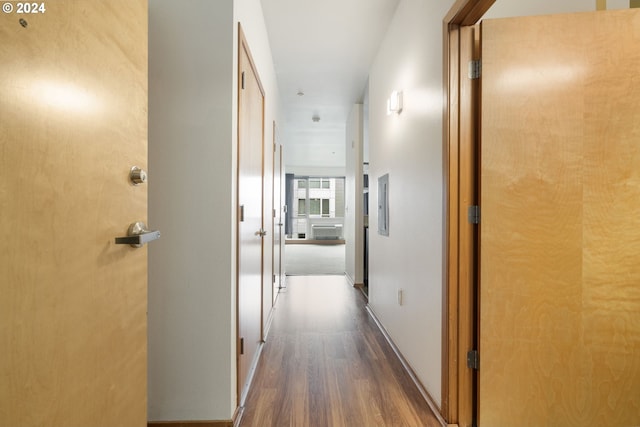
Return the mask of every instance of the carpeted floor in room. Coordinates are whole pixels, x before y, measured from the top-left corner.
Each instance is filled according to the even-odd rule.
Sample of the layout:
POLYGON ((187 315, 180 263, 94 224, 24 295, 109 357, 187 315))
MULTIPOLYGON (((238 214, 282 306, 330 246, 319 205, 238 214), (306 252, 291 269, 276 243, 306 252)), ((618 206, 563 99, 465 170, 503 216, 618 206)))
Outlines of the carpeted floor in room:
POLYGON ((345 273, 345 244, 330 245, 324 244, 320 245, 312 244, 288 244, 284 246, 285 254, 285 275, 341 275, 345 273))

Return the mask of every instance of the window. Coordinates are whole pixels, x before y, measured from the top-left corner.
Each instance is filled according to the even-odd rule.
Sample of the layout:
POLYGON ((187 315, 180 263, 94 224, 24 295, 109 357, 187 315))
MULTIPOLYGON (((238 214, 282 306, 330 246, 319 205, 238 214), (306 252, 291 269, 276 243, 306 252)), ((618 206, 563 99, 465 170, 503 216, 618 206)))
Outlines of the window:
POLYGON ((309 210, 310 215, 314 215, 318 216, 329 217, 330 215, 330 199, 325 199, 314 198, 310 200, 310 212, 309 210))
POLYGON ((331 187, 331 183, 330 179, 324 178, 318 178, 314 179, 310 179, 309 182, 309 188, 316 189, 330 189, 331 187))
POLYGON ((294 175, 293 179, 288 176, 287 187, 287 199, 292 205, 287 219, 290 223, 289 232, 290 237, 304 238, 310 236, 313 224, 342 224, 344 220, 345 208, 345 177, 294 175))
POLYGON ((296 176, 293 181, 293 215, 297 217, 297 221, 310 218, 308 216, 331 218, 343 218, 345 210, 345 179, 341 177, 320 177, 296 176))
POLYGON ((309 210, 310 215, 320 215, 320 200, 322 199, 312 198, 314 199, 310 199, 310 212, 309 210))

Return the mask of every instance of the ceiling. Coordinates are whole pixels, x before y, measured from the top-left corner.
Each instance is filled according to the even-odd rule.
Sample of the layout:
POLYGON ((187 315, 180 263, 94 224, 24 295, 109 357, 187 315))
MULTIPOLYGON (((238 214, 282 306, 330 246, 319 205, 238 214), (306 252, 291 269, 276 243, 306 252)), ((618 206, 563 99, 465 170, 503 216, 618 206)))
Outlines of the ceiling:
POLYGON ((399 0, 261 0, 271 47, 280 94, 282 113, 281 121, 278 125, 278 139, 285 144, 285 162, 287 166, 332 167, 345 167, 345 132, 348 115, 354 103, 362 102, 370 67, 396 8, 399 0))

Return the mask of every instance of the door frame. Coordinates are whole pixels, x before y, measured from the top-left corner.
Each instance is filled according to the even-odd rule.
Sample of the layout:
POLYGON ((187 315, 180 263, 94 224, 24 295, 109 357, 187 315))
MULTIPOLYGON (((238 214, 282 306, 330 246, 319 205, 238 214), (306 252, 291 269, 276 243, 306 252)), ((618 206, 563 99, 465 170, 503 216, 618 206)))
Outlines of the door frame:
POLYGON ((281 287, 282 261, 282 256, 283 236, 282 229, 283 225, 282 220, 282 197, 283 167, 282 162, 283 158, 282 153, 282 145, 278 144, 277 139, 277 126, 275 121, 273 121, 273 131, 272 135, 273 149, 273 154, 272 195, 272 207, 273 211, 272 220, 272 273, 274 276, 272 283, 272 305, 274 307, 281 287), (278 255, 277 260, 278 260, 277 267, 275 256, 277 250, 278 255), (276 172, 276 163, 279 169, 276 172), (276 232, 278 237, 276 238, 276 232))
MULTIPOLYGON (((473 178, 474 170, 465 166, 465 131, 468 137, 469 124, 464 112, 469 106, 464 104, 459 76, 461 54, 464 48, 460 38, 463 28, 476 25, 496 0, 457 0, 443 19, 443 86, 445 90, 445 100, 443 116, 444 239, 443 246, 443 342, 442 375, 442 415, 452 424, 471 425, 476 410, 473 405, 473 380, 469 380, 472 372, 466 367, 466 351, 462 346, 472 342, 479 327, 479 319, 474 307, 478 302, 466 297, 477 290, 477 280, 463 282, 462 278, 476 265, 479 255, 479 246, 472 252, 463 250, 470 244, 478 244, 469 240, 470 236, 460 232, 467 223, 466 207, 459 203, 462 193, 470 191, 463 184, 473 178), (469 319, 474 320, 470 328, 469 319)), ((595 10, 607 10, 607 0, 595 0, 595 10)))
MULTIPOLYGON (((241 125, 240 116, 242 105, 238 100, 237 111, 237 132, 238 156, 237 160, 235 205, 237 209, 236 228, 236 263, 235 267, 236 273, 236 299, 235 304, 236 316, 236 391, 237 405, 241 407, 247 394, 243 395, 243 387, 244 383, 240 381, 241 370, 240 365, 241 348, 240 343, 241 336, 240 325, 240 251, 241 247, 240 236, 240 160, 240 139, 241 125)), ((261 154, 261 178, 260 193, 262 197, 260 210, 261 214, 261 231, 265 226, 264 210, 265 202, 264 188, 265 172, 265 154, 264 150, 265 128, 265 107, 266 99, 264 87, 262 83, 241 24, 237 22, 238 42, 237 61, 238 65, 236 94, 239 100, 239 95, 242 89, 242 71, 240 64, 242 52, 246 54, 263 98, 261 123, 262 123, 260 146, 261 154)), ((261 238, 260 273, 260 303, 259 326, 260 343, 264 343, 264 281, 265 257, 264 238, 261 238)), ((255 353, 255 357, 247 373, 248 382, 251 382, 255 366, 258 360, 261 349, 261 344, 255 353)))
POLYGON ((443 114, 443 175, 444 189, 443 290, 442 400, 441 411, 448 423, 471 426, 475 418, 474 397, 474 374, 467 366, 466 353, 474 343, 477 327, 477 318, 475 312, 475 293, 477 284, 474 273, 478 253, 476 232, 470 232, 467 216, 467 205, 462 205, 461 200, 477 198, 475 159, 468 149, 478 144, 473 131, 473 106, 460 94, 465 91, 464 83, 460 81, 461 60, 468 48, 462 40, 461 34, 465 27, 473 27, 497 0, 457 0, 443 19, 443 86, 445 90, 445 102, 443 114))

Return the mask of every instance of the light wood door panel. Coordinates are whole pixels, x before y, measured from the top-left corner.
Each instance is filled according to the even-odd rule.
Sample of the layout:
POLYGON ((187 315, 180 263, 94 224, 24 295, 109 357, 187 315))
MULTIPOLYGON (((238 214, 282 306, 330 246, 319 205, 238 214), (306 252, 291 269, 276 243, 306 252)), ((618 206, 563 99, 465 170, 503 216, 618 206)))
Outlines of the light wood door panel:
POLYGON ((146 365, 147 249, 114 244, 114 237, 126 235, 129 223, 147 220, 147 185, 133 186, 128 181, 129 169, 133 166, 147 167, 147 1, 123 0, 104 2, 76 0, 47 2, 44 13, 18 15, 13 1, 14 12, 0 14, 0 215, 0 426, 146 426, 146 365))
POLYGON ((481 426, 607 426, 640 425, 640 182, 640 12, 629 10, 483 21, 482 36, 481 263, 479 422, 481 426))
POLYGON ((240 350, 238 356, 238 386, 240 395, 246 390, 249 372, 262 338, 262 287, 263 265, 263 239, 258 232, 264 229, 263 211, 264 115, 264 93, 252 61, 246 40, 240 30, 239 74, 240 73, 238 132, 238 203, 241 213, 238 224, 238 334, 240 350))

